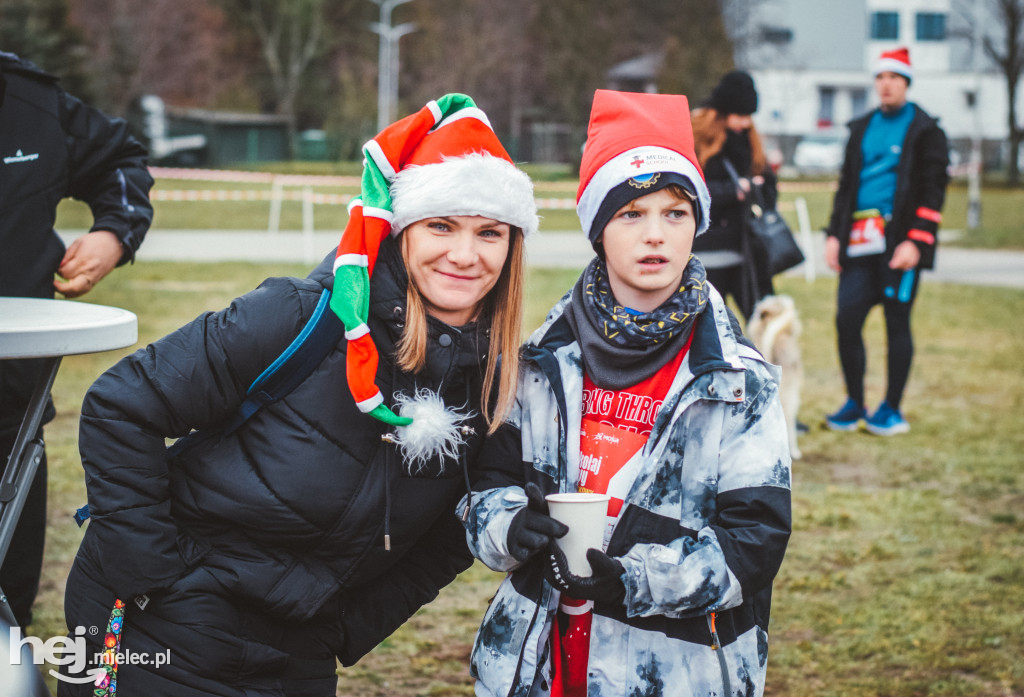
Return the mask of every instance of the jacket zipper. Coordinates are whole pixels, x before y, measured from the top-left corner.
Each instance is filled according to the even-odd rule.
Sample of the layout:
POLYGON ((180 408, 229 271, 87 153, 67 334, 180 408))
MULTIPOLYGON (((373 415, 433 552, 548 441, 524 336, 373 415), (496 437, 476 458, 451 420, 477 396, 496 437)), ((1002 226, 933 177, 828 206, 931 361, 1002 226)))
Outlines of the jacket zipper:
POLYGON ((717 612, 712 612, 706 615, 712 641, 710 648, 717 656, 720 667, 722 677, 723 689, 725 695, 732 695, 731 685, 727 663, 718 633, 717 634, 716 622, 717 612))

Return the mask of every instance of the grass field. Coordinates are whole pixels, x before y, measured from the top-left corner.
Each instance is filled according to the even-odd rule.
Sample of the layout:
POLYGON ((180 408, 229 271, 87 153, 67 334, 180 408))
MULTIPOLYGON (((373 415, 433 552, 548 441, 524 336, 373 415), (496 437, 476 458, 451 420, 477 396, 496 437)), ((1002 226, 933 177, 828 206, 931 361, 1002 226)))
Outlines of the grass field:
MULTIPOLYGON (((912 433, 892 439, 825 431, 821 415, 837 407, 843 395, 834 346, 834 279, 823 278, 811 283, 785 276, 778 290, 793 295, 803 316, 806 377, 801 416, 812 430, 800 440, 805 458, 794 465, 794 535, 775 588, 768 680, 768 694, 801 697, 879 696, 894 697, 1024 696, 1024 428, 1024 375, 1019 356, 1024 340, 1024 291, 924 284, 915 311, 916 360, 905 402, 912 433)), ((473 634, 500 577, 477 564, 357 666, 340 672, 338 694, 355 697, 471 695, 467 664, 473 634)), ((49 530, 43 588, 32 632, 45 638, 63 633, 62 586, 82 534, 70 516, 86 499, 76 445, 78 407, 89 384, 125 351, 66 358, 53 391, 59 415, 46 429, 51 464, 49 530)), ((158 338, 206 309, 218 309, 269 275, 304 274, 303 267, 233 263, 200 265, 143 263, 115 272, 89 296, 89 301, 125 307, 140 315, 140 344, 158 338)), ((576 275, 570 271, 532 270, 526 324, 531 330, 576 275)), ((880 401, 883 388, 884 334, 878 310, 868 321, 870 402, 880 401)))

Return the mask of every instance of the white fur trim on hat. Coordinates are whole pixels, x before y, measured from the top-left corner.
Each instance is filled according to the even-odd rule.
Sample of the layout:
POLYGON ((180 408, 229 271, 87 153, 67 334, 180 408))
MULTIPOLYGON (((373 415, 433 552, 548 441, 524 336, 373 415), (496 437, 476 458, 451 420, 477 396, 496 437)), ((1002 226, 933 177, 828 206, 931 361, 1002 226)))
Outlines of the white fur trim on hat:
POLYGON ((911 66, 900 60, 888 57, 881 58, 875 63, 873 76, 876 76, 883 72, 892 72, 908 79, 912 81, 913 76, 911 66))
POLYGON ((600 167, 588 183, 577 204, 577 211, 584 232, 589 231, 604 199, 613 188, 633 177, 660 172, 673 172, 687 177, 693 184, 696 190, 700 209, 698 235, 708 230, 710 215, 710 194, 698 168, 686 157, 670 149, 652 146, 643 146, 632 149, 613 158, 600 167))
POLYGON ((413 223, 433 216, 477 215, 493 219, 520 228, 526 236, 538 230, 539 221, 530 177, 506 160, 481 152, 456 157, 446 158, 440 162, 404 168, 396 174, 390 186, 393 212, 392 233, 396 234, 413 223))

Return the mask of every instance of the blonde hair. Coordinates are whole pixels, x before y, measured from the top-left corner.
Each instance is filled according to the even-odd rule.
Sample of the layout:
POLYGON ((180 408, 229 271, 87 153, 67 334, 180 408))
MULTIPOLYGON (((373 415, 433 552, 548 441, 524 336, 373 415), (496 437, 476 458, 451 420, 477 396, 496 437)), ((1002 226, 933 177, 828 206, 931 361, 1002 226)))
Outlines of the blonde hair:
MULTIPOLYGON (((719 112, 711 107, 695 110, 692 116, 692 125, 695 148, 700 167, 704 168, 709 160, 720 152, 726 140, 726 122, 727 114, 719 112)), ((741 173, 741 176, 748 174, 756 175, 765 173, 766 159, 761 139, 754 125, 752 123, 748 132, 751 148, 751 173, 741 173)))
MULTIPOLYGON (((525 253, 522 229, 510 226, 509 250, 496 284, 482 301, 481 313, 491 317, 489 342, 481 396, 481 409, 490 433, 494 433, 504 421, 513 404, 517 385, 525 280, 524 261, 525 253), (497 381, 497 394, 492 406, 491 394, 495 386, 497 381)), ((419 372, 425 366, 427 351, 427 314, 422 295, 410 275, 407 291, 407 304, 404 330, 396 350, 396 361, 399 368, 407 372, 419 372)), ((407 246, 403 238, 401 246, 403 260, 408 268, 407 246)))

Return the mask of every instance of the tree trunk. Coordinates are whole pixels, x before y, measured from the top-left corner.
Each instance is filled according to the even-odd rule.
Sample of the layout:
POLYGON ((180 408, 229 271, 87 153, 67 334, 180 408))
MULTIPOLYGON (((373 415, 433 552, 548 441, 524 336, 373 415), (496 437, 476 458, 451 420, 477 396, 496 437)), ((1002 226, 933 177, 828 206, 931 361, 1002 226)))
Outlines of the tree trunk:
POLYGON ((1009 101, 1008 118, 1010 152, 1008 166, 1007 183, 1015 188, 1020 183, 1019 152, 1023 133, 1017 123, 1015 103, 1017 90, 1015 78, 1012 82, 1008 78, 1008 97, 1009 101))

